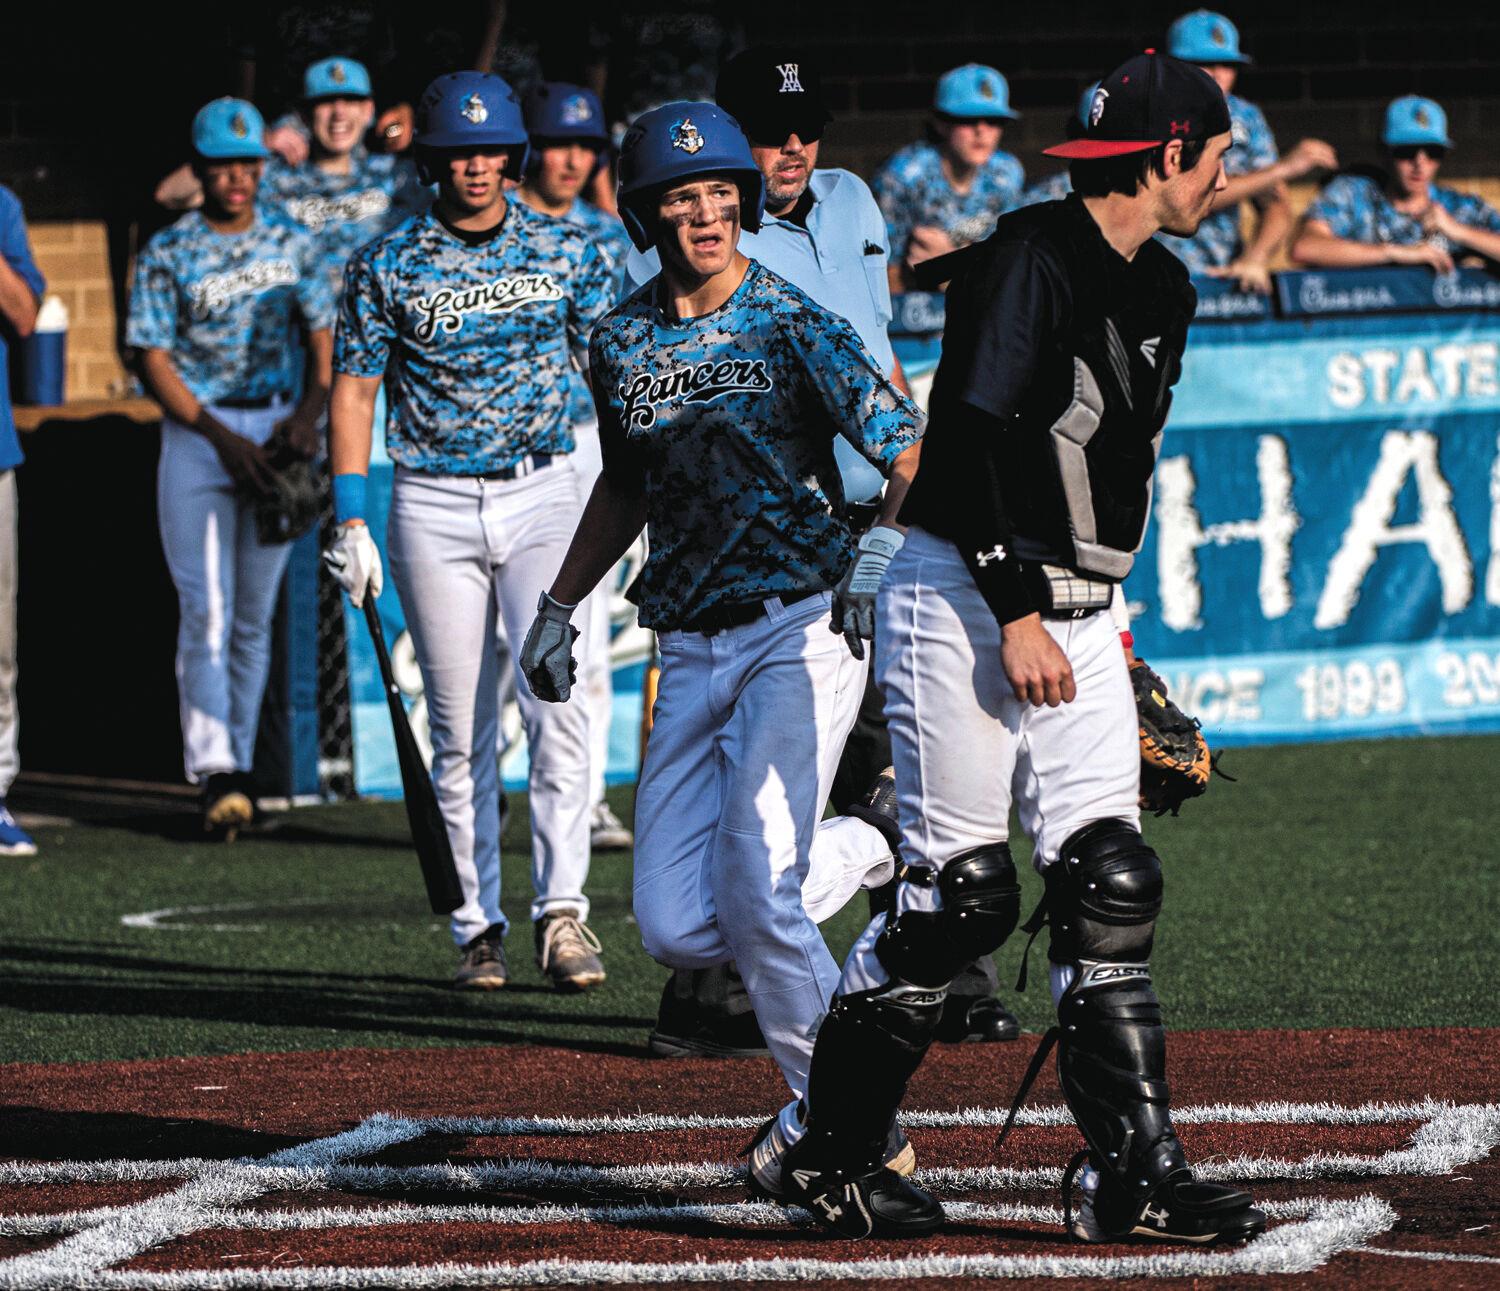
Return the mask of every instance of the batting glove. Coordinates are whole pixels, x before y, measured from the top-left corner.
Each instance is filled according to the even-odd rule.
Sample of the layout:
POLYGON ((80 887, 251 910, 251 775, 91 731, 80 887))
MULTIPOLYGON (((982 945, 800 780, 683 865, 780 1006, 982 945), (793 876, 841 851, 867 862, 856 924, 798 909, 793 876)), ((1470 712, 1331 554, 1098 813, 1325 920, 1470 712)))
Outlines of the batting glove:
POLYGON ((322 559, 332 576, 349 596, 354 607, 362 607, 367 590, 372 597, 378 598, 383 588, 383 569, 379 552, 367 525, 362 522, 347 522, 337 527, 334 544, 322 553, 322 559))
POLYGON ((843 634, 854 657, 861 660, 865 657, 863 641, 873 639, 876 597, 882 580, 892 559, 904 544, 904 535, 892 527, 876 526, 859 538, 856 556, 833 594, 830 631, 843 634))
POLYGON ((520 655, 520 667, 532 692, 537 698, 547 702, 566 702, 570 696, 572 683, 576 680, 577 660, 571 656, 571 648, 580 631, 569 621, 576 606, 562 604, 543 592, 538 601, 538 614, 526 636, 520 655))

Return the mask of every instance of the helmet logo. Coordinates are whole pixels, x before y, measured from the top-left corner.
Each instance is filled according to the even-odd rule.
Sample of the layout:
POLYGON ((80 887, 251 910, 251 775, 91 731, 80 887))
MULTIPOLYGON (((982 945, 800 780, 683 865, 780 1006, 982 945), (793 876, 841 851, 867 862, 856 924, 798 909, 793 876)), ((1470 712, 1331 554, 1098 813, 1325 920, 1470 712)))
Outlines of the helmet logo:
POLYGON ((1414 119, 1416 124, 1423 127, 1430 125, 1430 117, 1425 106, 1418 105, 1414 113, 1414 119))
POLYGON ((1090 107, 1088 124, 1091 128, 1097 126, 1102 117, 1108 96, 1108 91, 1101 87, 1095 91, 1090 107))
POLYGON ((779 93, 801 93, 805 92, 799 78, 799 63, 788 63, 776 65, 776 70, 782 75, 782 82, 779 93))
POLYGON ((575 126, 590 123, 593 115, 587 99, 581 95, 570 96, 564 103, 561 112, 561 120, 564 125, 575 126))
POLYGON ((342 84, 347 80, 347 75, 344 64, 340 62, 334 62, 329 70, 330 80, 335 84, 342 84))
POLYGON ((701 150, 705 145, 705 139, 689 118, 685 118, 672 126, 670 133, 671 146, 692 155, 701 150))
POLYGON ((489 113, 480 95, 476 92, 470 95, 460 110, 460 115, 476 126, 482 124, 488 119, 489 113))
POLYGON ((249 129, 244 115, 237 111, 230 120, 230 130, 237 139, 246 139, 249 134, 249 129))

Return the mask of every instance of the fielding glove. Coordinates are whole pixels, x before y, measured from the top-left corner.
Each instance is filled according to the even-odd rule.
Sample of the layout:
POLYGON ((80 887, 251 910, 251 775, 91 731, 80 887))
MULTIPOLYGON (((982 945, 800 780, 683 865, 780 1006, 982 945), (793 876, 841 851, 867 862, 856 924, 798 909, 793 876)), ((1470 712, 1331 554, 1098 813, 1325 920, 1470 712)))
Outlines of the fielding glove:
POLYGON ((1141 771, 1140 806, 1160 816, 1168 812, 1176 816, 1184 800, 1204 794, 1214 765, 1198 721, 1188 717, 1167 696, 1166 684, 1145 663, 1138 660, 1129 669, 1137 708, 1142 762, 1141 771))

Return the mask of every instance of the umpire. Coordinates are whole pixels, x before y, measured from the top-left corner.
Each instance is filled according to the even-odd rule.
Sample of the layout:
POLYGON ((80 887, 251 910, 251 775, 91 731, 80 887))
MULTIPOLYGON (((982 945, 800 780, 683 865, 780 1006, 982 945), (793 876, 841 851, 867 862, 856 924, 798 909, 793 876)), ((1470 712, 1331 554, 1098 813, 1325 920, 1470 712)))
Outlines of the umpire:
MULTIPOLYGON (((887 332, 893 313, 888 278, 889 246, 885 220, 865 182, 846 169, 817 167, 821 139, 831 119, 817 64, 791 44, 763 44, 746 49, 722 65, 715 100, 735 118, 750 141, 750 151, 765 182, 766 202, 761 229, 740 234, 743 251, 808 294, 818 305, 847 320, 899 390, 910 393, 887 332)), ((738 971, 733 964, 701 970, 675 972, 664 989, 649 1049, 658 1056, 756 1056, 767 1052, 738 971)), ((946 1041, 1015 1039, 1021 1025, 994 995, 999 983, 991 957, 983 956, 965 968, 951 988, 938 1038, 946 1041)), ((862 800, 871 781, 891 763, 891 745, 873 675, 834 781, 831 800, 837 813, 862 800)), ((853 532, 863 533, 877 512, 884 478, 841 437, 834 444, 853 532)), ((655 248, 631 254, 625 262, 628 290, 636 289, 661 271, 655 248)))
POLYGON ((1050 981, 1059 1019, 1033 1061, 1032 1075, 1055 1042, 1060 1085, 1086 1146, 1064 1174, 1065 1226, 1078 1241, 1152 1240, 1202 1244, 1251 1238, 1267 1221, 1245 1192, 1194 1179, 1170 1117, 1164 1025, 1149 962, 1162 893, 1162 865, 1139 831, 1139 755, 1130 680, 1107 607, 1145 532, 1154 464, 1196 301, 1185 267, 1152 237, 1159 231, 1191 236, 1223 187, 1231 119, 1222 93, 1203 71, 1151 52, 1126 61, 1096 90, 1083 136, 1048 151, 1070 159, 1074 196, 1005 215, 990 240, 932 264, 934 281, 949 281, 948 320, 920 468, 899 518, 911 527, 879 590, 877 674, 891 719, 904 867, 891 914, 876 917, 854 947, 814 1047, 804 1132, 782 1155, 784 1195, 845 1236, 923 1234, 944 1220, 938 1202, 882 1165, 888 1128, 936 1025, 946 984, 969 956, 998 948, 1015 927, 1020 897, 1007 834, 1014 802, 1046 885, 1050 981), (1084 1199, 1072 1210, 1075 1179, 1084 1199))

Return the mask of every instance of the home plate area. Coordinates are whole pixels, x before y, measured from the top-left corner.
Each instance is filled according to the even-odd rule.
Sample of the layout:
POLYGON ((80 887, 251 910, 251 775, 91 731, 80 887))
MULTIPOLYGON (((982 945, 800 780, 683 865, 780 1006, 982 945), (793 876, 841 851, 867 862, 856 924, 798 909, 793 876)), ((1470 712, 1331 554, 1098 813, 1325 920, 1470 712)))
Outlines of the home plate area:
POLYGON ((978 1280, 1220 1279, 1235 1287, 1316 1279, 1319 1286, 1475 1287, 1500 1285, 1500 1164, 1489 1158, 1500 1140, 1493 1031, 1419 1030, 1395 1032, 1204 1032, 1174 1037, 1178 1129, 1200 1176, 1250 1185, 1273 1222, 1253 1243, 1224 1249, 1076 1244, 1064 1238, 1058 1183, 1079 1136, 1046 1077, 999 1159, 993 1146, 1007 1098, 1036 1042, 936 1050, 914 1084, 904 1121, 918 1154, 918 1180, 942 1198, 950 1221, 940 1233, 914 1241, 833 1241, 798 1210, 747 1201, 742 1147, 780 1098, 769 1063, 652 1062, 633 1055, 534 1048, 239 1056, 120 1064, 1 1067, 8 1160, 0 1163, 0 1287, 231 1288, 750 1284, 797 1281, 850 1286, 892 1281, 943 1288, 978 1280))

